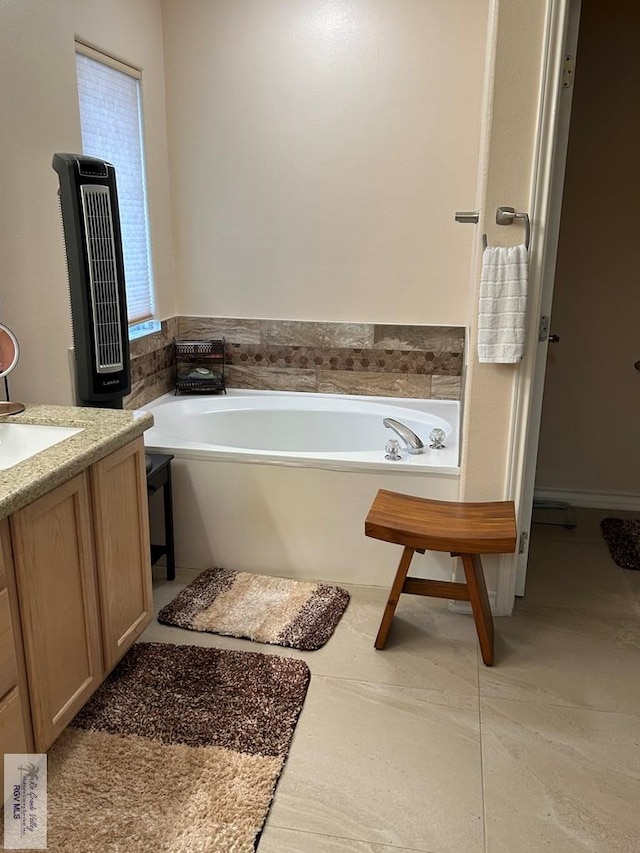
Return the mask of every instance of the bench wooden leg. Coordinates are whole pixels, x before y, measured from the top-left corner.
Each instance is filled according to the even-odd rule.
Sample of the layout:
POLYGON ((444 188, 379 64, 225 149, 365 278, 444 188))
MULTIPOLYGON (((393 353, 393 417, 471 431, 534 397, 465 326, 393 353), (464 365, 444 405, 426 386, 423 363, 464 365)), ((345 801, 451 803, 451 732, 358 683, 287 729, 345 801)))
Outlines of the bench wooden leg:
POLYGON ((376 649, 383 649, 385 645, 398 601, 404 585, 414 551, 414 549, 409 547, 405 547, 398 568, 385 609, 378 633, 374 645, 376 649))
POLYGON ((482 655, 483 661, 488 667, 494 664, 494 627, 480 555, 474 554, 461 554, 468 590, 482 655))

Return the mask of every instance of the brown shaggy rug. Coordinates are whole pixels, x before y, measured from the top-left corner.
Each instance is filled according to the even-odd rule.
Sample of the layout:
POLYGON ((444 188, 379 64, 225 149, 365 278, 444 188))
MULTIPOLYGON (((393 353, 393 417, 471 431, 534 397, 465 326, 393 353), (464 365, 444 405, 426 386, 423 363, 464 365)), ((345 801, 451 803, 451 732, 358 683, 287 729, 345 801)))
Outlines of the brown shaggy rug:
POLYGON ((255 850, 289 749, 308 686, 310 671, 303 661, 256 653, 152 643, 135 645, 50 750, 48 758, 48 851, 63 853, 248 853, 255 850))
POLYGON ((617 565, 625 569, 640 570, 640 520, 634 519, 625 519, 608 517, 601 520, 601 528, 612 558, 617 565))
POLYGON ((169 604, 159 611, 158 622, 190 630, 221 634, 304 650, 316 650, 323 646, 332 635, 349 602, 349 592, 339 587, 215 568, 203 572, 169 604))

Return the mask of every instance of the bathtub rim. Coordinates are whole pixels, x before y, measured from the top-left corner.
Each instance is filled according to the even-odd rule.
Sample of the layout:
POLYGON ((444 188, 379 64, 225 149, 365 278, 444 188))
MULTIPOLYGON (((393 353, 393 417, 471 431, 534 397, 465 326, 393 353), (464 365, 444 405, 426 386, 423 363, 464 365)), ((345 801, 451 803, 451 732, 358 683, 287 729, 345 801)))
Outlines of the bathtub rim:
POLYGON ((318 453, 295 457, 276 451, 243 449, 183 439, 155 425, 144 434, 145 448, 148 452, 171 453, 177 458, 273 465, 298 468, 316 468, 335 471, 383 474, 387 472, 412 476, 433 476, 458 479, 460 475, 460 418, 461 406, 459 401, 447 400, 333 394, 310 392, 278 391, 254 389, 227 389, 227 395, 205 395, 177 396, 169 392, 141 407, 139 411, 154 414, 154 409, 180 402, 190 403, 215 399, 219 401, 237 398, 263 397, 276 398, 314 398, 320 400, 337 400, 369 403, 413 410, 419 412, 429 405, 445 409, 444 413, 435 415, 448 421, 452 425, 451 438, 455 437, 455 464, 444 464, 436 460, 448 458, 451 463, 451 453, 438 457, 439 451, 426 450, 424 454, 412 456, 406 454, 400 462, 385 461, 378 451, 364 451, 355 459, 353 453, 318 453))

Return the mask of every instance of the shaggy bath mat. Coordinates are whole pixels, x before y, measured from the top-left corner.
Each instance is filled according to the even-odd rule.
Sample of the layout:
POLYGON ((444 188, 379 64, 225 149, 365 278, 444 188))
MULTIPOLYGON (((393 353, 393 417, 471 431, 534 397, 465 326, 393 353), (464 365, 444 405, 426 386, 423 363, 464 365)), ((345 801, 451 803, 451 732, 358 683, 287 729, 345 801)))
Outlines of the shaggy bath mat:
POLYGON ((220 568, 215 568, 203 572, 169 604, 159 611, 158 620, 162 623, 195 631, 215 633, 303 650, 316 650, 323 646, 331 636, 350 599, 349 593, 339 587, 241 572, 220 568))
POLYGON ((307 692, 310 674, 305 662, 271 655, 152 643, 135 645, 56 742, 48 754, 48 850, 57 853, 94 853, 101 850, 128 853, 249 853, 256 848, 307 692))
POLYGON ((640 520, 608 517, 601 520, 601 528, 612 557, 617 565, 625 569, 640 570, 640 520))

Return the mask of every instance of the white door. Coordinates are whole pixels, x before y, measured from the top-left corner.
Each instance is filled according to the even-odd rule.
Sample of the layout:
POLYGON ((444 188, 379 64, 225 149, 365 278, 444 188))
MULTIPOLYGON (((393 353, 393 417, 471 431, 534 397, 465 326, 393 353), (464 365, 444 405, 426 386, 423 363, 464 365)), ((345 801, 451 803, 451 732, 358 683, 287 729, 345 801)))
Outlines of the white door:
MULTIPOLYGON (((581 0, 570 0, 564 25, 556 46, 556 56, 552 55, 553 44, 549 50, 547 94, 542 124, 536 195, 536 204, 547 208, 546 227, 543 235, 534 235, 534 239, 542 239, 542 288, 539 312, 541 317, 550 317, 551 313, 568 141, 573 90, 572 80, 578 41, 581 0)), ((542 331, 529 371, 524 364, 518 387, 520 424, 516 444, 520 446, 524 459, 519 487, 520 495, 518 518, 518 529, 526 534, 521 538, 515 581, 515 595, 524 595, 525 588, 541 414, 547 358, 548 332, 542 331)))

